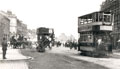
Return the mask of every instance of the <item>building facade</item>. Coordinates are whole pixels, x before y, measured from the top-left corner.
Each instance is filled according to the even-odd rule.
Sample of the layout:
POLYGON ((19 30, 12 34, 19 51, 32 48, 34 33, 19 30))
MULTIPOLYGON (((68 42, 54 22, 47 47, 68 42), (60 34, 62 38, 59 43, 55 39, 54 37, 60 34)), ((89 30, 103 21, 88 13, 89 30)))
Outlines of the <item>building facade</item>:
POLYGON ((118 46, 120 46, 120 43, 118 43, 118 40, 120 40, 120 0, 108 0, 104 1, 101 5, 101 11, 110 12, 113 14, 114 14, 114 18, 113 31, 113 38, 114 42, 113 43, 113 47, 116 48, 118 46))
POLYGON ((16 28, 17 26, 16 30, 17 32, 15 33, 22 35, 27 36, 27 25, 22 23, 22 21, 18 20, 17 19, 17 24, 16 28))
POLYGON ((9 40, 10 30, 10 20, 6 17, 4 15, 0 14, 0 33, 1 31, 0 36, 0 45, 4 36, 5 38, 6 36, 7 40, 9 40))
POLYGON ((11 12, 12 11, 6 11, 8 12, 1 11, 0 13, 5 16, 10 20, 10 37, 14 35, 16 35, 20 34, 21 35, 26 36, 27 32, 27 25, 23 23, 21 23, 23 22, 19 20, 16 15, 11 12))

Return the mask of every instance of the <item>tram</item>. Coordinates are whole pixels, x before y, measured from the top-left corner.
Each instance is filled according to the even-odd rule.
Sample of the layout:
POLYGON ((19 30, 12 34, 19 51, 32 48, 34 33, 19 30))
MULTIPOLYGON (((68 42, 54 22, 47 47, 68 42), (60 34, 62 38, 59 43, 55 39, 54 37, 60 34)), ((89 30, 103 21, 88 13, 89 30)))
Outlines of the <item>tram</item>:
POLYGON ((54 45, 54 35, 55 37, 54 33, 54 29, 43 27, 39 27, 41 28, 37 28, 37 40, 38 46, 36 48, 37 51, 40 52, 45 52, 45 48, 48 47, 50 48, 48 49, 52 49, 52 45, 54 45), (51 44, 51 45, 50 46, 50 44, 51 44))
POLYGON ((99 11, 98 12, 94 12, 89 14, 78 17, 78 31, 79 35, 78 44, 78 51, 81 51, 81 54, 85 55, 94 56, 103 56, 107 55, 112 52, 112 37, 111 33, 113 30, 114 15, 109 12, 105 12, 99 11))

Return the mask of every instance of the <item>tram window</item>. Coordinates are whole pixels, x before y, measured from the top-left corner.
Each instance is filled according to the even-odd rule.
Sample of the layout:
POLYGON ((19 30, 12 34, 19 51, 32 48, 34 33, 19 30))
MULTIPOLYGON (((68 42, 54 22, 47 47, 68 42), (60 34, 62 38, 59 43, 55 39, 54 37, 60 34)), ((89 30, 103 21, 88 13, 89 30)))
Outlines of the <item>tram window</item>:
POLYGON ((93 42, 93 40, 92 35, 89 35, 88 38, 88 42, 93 42))
POLYGON ((110 16, 106 15, 104 15, 104 22, 110 22, 110 16))
POLYGON ((99 21, 102 22, 103 20, 103 13, 100 13, 99 16, 99 21))
POLYGON ((93 42, 93 40, 92 35, 88 34, 84 34, 80 36, 80 41, 83 42, 93 42))
POLYGON ((99 20, 100 22, 103 21, 103 17, 101 16, 99 16, 99 20))
POLYGON ((86 24, 94 22, 93 21, 93 19, 82 19, 78 22, 81 24, 86 24))
POLYGON ((97 12, 96 16, 95 20, 96 18, 96 22, 98 22, 99 21, 98 14, 97 12))
POLYGON ((82 21, 81 24, 84 24, 82 21))
POLYGON ((88 35, 88 38, 91 39, 92 38, 91 35, 88 35))
POLYGON ((91 23, 93 20, 92 19, 88 19, 88 23, 91 23))
POLYGON ((40 39, 42 39, 41 35, 39 38, 40 39))
POLYGON ((87 24, 86 20, 84 23, 85 24, 87 24))
POLYGON ((80 19, 80 24, 85 24, 83 22, 85 21, 81 20, 80 19))

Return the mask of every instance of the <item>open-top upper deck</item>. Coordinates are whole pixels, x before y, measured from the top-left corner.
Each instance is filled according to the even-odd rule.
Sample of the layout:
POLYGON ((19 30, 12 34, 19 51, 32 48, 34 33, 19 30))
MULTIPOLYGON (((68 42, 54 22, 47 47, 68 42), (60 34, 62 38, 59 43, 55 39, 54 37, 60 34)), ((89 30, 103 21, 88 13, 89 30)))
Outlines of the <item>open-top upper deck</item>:
POLYGON ((103 12, 99 11, 101 12, 95 12, 85 15, 78 17, 78 26, 89 25, 105 25, 103 24, 107 25, 111 25, 113 21, 113 15, 109 13, 111 12, 103 12))
POLYGON ((112 30, 112 27, 114 18, 113 14, 109 13, 111 12, 106 12, 98 11, 100 12, 95 12, 85 15, 78 17, 78 32, 86 31, 90 31, 91 29, 91 31, 97 28, 98 30, 98 26, 99 27, 99 31, 100 30, 103 30, 103 29, 101 29, 100 29, 101 28, 105 27, 104 28, 105 31, 106 30, 112 30), (110 29, 108 29, 108 28, 109 28, 110 29))
POLYGON ((37 28, 37 35, 47 35, 54 34, 54 30, 52 28, 40 27, 41 28, 37 28))

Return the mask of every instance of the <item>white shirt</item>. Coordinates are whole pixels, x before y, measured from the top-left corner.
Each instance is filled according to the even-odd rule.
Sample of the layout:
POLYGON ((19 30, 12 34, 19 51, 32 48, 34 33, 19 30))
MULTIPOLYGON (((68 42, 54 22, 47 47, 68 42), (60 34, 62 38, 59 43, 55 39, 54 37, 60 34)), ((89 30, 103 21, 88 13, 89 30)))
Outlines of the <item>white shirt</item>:
POLYGON ((98 39, 98 44, 99 46, 102 42, 102 39, 98 39))

